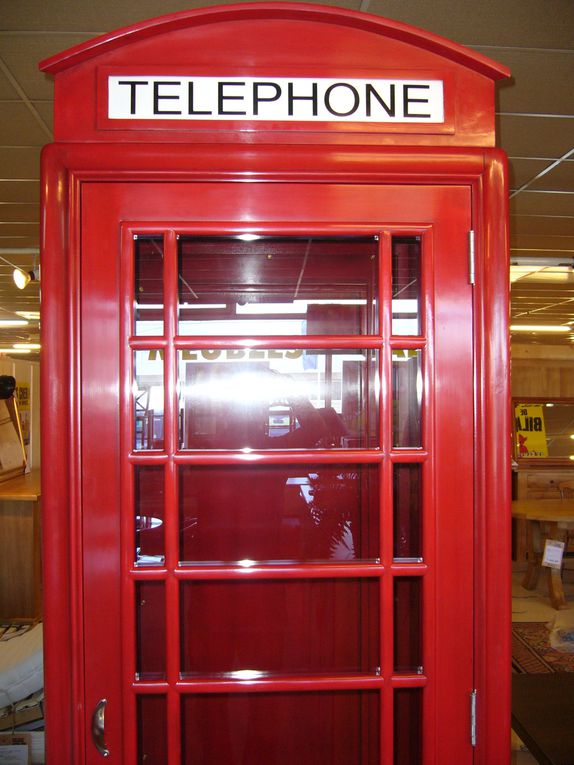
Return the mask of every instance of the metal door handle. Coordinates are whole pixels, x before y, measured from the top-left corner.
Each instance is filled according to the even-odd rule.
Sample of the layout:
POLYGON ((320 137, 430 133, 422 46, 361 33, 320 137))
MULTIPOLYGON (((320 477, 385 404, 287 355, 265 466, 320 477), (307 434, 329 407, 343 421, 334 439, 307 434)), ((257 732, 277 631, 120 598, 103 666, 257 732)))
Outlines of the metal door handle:
POLYGON ((106 746, 104 738, 105 734, 105 708, 108 703, 106 699, 101 699, 97 704, 92 715, 91 728, 92 740, 98 752, 104 757, 107 757, 111 754, 106 746))

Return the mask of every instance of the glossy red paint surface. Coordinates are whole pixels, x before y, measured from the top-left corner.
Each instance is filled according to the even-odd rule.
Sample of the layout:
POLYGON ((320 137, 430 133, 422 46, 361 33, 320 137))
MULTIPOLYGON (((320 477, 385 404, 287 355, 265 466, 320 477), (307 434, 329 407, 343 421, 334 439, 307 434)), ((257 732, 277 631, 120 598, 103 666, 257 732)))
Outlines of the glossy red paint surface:
POLYGON ((46 680, 49 765, 94 765, 101 760, 89 737, 90 714, 99 699, 107 698, 106 733, 111 763, 241 762, 244 754, 278 765, 294 760, 277 742, 289 737, 295 753, 313 736, 323 754, 307 751, 309 762, 373 765, 505 764, 509 745, 509 605, 507 272, 504 162, 496 151, 483 148, 493 141, 492 81, 505 71, 432 36, 358 14, 301 6, 261 5, 178 14, 90 44, 45 65, 56 74, 58 141, 43 157, 43 411, 51 414, 43 433, 45 522, 46 680), (339 75, 361 52, 365 73, 377 67, 382 55, 392 57, 394 72, 415 65, 444 72, 454 133, 363 132, 354 125, 324 125, 318 130, 203 125, 199 130, 102 130, 101 101, 91 102, 100 67, 159 60, 172 67, 190 40, 206 66, 242 69, 247 62, 272 61, 276 74, 297 55, 315 76, 339 75), (380 322, 364 334, 257 335, 178 335, 178 238, 254 232, 277 237, 378 236, 380 322), (381 349, 377 440, 350 447, 237 450, 225 444, 183 449, 177 396, 178 363, 201 351, 239 352, 247 347, 264 351, 381 349), (263 476, 292 475, 304 485, 316 475, 338 475, 355 465, 379 483, 349 514, 356 557, 344 561, 317 553, 325 543, 286 533, 308 512, 284 494, 282 542, 266 539, 265 480, 247 503, 240 488, 263 476), (163 237, 163 334, 153 337, 134 333, 134 235, 163 237), (391 336, 391 237, 421 237, 419 335, 391 336), (164 401, 160 440, 152 450, 134 449, 133 353, 162 352, 164 401), (393 393, 398 381, 411 396, 422 382, 420 445, 394 446, 393 393), (472 220, 478 233, 477 285, 469 287, 465 243, 472 220), (478 688, 479 740, 474 754, 469 742, 468 693, 478 688), (416 490, 393 478, 393 465, 417 467, 416 490), (255 530, 253 540, 232 533, 242 509, 255 530), (197 520, 210 531, 202 548, 186 533, 197 520), (304 59, 300 46, 310 34, 317 41, 318 61, 304 59), (415 356, 420 353, 420 374, 403 376, 400 366, 415 356), (224 485, 240 473, 233 507, 224 485), (216 514, 196 514, 197 501, 208 501, 216 514), (212 475, 227 476, 214 495, 212 475), (225 554, 218 553, 218 524, 223 532, 225 554), (226 52, 242 31, 233 61, 226 52), (137 547, 156 561, 135 560, 137 547), (359 545, 357 533, 378 538, 359 545), (404 558, 420 549, 421 562, 404 558), (326 652, 316 638, 328 634, 326 652))

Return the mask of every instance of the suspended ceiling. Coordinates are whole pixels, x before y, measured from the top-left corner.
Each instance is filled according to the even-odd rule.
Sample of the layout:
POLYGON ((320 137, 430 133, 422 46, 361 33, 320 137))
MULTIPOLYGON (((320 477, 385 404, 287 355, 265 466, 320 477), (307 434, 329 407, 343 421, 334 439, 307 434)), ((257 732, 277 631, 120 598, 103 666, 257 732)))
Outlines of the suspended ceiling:
MULTIPOLYGON (((574 1, 568 0, 447 0, 344 0, 323 4, 364 11, 418 26, 470 47, 510 67, 514 77, 497 88, 498 143, 510 157, 511 258, 551 258, 553 263, 572 263, 574 255, 574 1)), ((39 162, 41 147, 52 140, 53 82, 37 70, 38 61, 95 36, 148 18, 215 3, 166 0, 59 0, 0 0, 0 256, 27 271, 36 266, 39 241, 39 162)), ((512 290, 513 324, 566 324, 574 321, 574 276, 571 270, 550 266, 536 274, 520 275, 512 290)), ((12 267, 0 259, 0 317, 39 309, 39 286, 36 281, 20 292, 12 282, 12 267)), ((38 322, 16 330, 0 329, 0 349, 15 342, 37 340, 38 322)), ((522 342, 571 343, 570 333, 545 335, 527 333, 515 336, 522 342)))

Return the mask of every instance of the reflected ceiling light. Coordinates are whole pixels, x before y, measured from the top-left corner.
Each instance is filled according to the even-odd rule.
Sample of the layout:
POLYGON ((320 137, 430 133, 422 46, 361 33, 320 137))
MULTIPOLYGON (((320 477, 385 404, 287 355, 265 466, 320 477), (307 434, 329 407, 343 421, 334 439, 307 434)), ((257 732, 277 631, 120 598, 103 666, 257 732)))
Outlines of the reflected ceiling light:
POLYGON ((0 353, 7 354, 27 354, 31 353, 31 349, 16 349, 12 347, 8 348, 6 348, 0 347, 0 353))
POLYGON ((39 350, 42 346, 38 343, 15 343, 14 345, 13 343, 13 348, 17 350, 20 349, 39 350))
POLYGON ((16 311, 16 315, 20 316, 30 321, 40 321, 40 311, 16 311))
POLYGON ((251 233, 245 233, 243 234, 237 235, 237 239, 241 240, 242 241, 249 242, 259 240, 262 236, 251 233))
POLYGON ((25 270, 15 267, 13 273, 13 280, 17 287, 22 290, 32 281, 39 281, 39 268, 35 267, 31 270, 25 270))
POLYGON ((0 319, 0 328, 3 327, 7 328, 10 327, 17 327, 26 326, 30 323, 25 319, 0 319))
POLYGON ((556 333, 569 332, 571 331, 571 327, 567 325, 511 325, 509 329, 513 332, 541 332, 556 333))

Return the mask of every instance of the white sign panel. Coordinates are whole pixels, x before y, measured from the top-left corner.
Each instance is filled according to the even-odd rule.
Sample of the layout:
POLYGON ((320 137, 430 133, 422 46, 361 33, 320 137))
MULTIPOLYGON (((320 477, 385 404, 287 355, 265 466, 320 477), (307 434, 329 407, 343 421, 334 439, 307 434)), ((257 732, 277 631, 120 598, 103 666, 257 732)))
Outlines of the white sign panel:
POLYGON ((141 75, 108 76, 108 118, 114 120, 196 120, 344 122, 439 124, 444 122, 444 90, 442 81, 425 79, 395 79, 257 78, 230 77, 226 78, 141 75))

